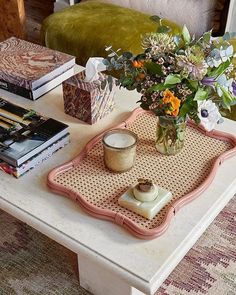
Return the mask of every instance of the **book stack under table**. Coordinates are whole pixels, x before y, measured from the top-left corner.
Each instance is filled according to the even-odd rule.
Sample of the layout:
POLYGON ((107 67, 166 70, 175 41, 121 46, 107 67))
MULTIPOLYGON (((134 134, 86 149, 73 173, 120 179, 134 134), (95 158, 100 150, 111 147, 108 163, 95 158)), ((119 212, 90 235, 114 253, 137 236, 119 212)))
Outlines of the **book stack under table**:
POLYGON ((51 118, 44 117, 33 110, 29 110, 21 107, 1 98, 0 99, 0 169, 16 177, 19 177, 45 160, 58 150, 66 145, 69 141, 68 126, 65 124, 51 118))

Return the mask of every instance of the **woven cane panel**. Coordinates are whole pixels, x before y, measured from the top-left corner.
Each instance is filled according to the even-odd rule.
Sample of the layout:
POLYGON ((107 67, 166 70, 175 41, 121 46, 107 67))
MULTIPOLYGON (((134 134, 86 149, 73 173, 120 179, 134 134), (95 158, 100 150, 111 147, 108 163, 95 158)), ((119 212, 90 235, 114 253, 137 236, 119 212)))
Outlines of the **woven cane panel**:
POLYGON ((137 150, 136 164, 130 171, 118 174, 108 171, 105 167, 103 161, 103 150, 101 142, 97 143, 90 151, 87 156, 77 167, 72 169, 57 176, 55 182, 75 191, 81 196, 94 205, 100 208, 109 209, 115 212, 119 212, 130 218, 133 222, 146 229, 155 228, 161 224, 170 205, 176 200, 182 197, 199 186, 209 174, 213 165, 214 159, 226 151, 232 148, 231 144, 223 141, 205 136, 194 128, 188 126, 186 136, 185 145, 182 151, 178 154, 174 156, 165 156, 160 154, 156 151, 154 142, 156 127, 156 117, 149 114, 140 114, 128 129, 134 132, 138 135, 139 139, 137 150), (117 199, 131 184, 135 184, 140 177, 144 178, 153 179, 158 185, 171 191, 173 195, 172 200, 158 213, 154 219, 149 220, 118 205, 117 199))

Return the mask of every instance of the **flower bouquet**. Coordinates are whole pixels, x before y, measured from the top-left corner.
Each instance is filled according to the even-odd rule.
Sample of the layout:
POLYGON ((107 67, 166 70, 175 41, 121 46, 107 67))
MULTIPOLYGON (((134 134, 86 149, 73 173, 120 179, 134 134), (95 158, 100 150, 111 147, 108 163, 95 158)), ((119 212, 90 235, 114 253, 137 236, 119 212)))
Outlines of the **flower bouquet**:
POLYGON ((201 123, 207 131, 211 131, 217 123, 222 122, 223 109, 230 109, 231 106, 236 103, 236 86, 234 68, 232 61, 234 56, 233 47, 229 42, 233 34, 226 33, 223 37, 215 38, 211 37, 211 31, 204 33, 201 37, 197 39, 189 33, 188 29, 184 26, 181 33, 173 35, 168 27, 162 26, 161 19, 155 16, 153 19, 160 23, 157 32, 147 34, 142 37, 142 44, 143 52, 135 56, 130 52, 124 52, 120 54, 120 49, 115 50, 110 46, 105 48, 109 57, 103 61, 109 70, 114 69, 119 71, 120 75, 118 80, 118 84, 130 90, 136 89, 141 95, 139 102, 141 107, 146 110, 151 110, 155 115, 159 117, 156 140, 156 147, 159 152, 166 154, 174 154, 180 151, 183 146, 185 134, 185 127, 187 118, 194 120, 197 124, 201 123))

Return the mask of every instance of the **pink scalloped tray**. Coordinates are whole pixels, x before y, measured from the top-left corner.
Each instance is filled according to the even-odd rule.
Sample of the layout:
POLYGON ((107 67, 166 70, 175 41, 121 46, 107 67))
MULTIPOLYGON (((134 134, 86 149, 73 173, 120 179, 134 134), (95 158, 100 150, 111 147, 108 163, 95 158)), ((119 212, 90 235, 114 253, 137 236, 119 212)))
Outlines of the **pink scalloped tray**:
POLYGON ((192 124, 188 123, 184 148, 180 153, 174 156, 167 156, 159 154, 156 150, 154 142, 155 138, 156 122, 156 117, 151 114, 140 109, 136 109, 127 120, 127 121, 113 128, 127 128, 137 134, 139 138, 137 149, 136 165, 129 171, 124 173, 113 173, 105 168, 103 160, 103 148, 101 140, 104 133, 100 134, 94 138, 87 144, 79 155, 71 161, 52 170, 48 176, 48 186, 55 192, 66 196, 78 203, 88 213, 99 218, 112 221, 124 227, 136 236, 145 239, 151 239, 164 233, 168 227, 172 218, 180 208, 196 198, 209 186, 213 179, 220 164, 225 160, 236 155, 236 138, 232 135, 217 131, 207 132, 200 127, 196 127, 192 124), (160 186, 171 191, 173 195, 172 199, 151 221, 120 206, 117 201, 120 195, 126 191, 130 185, 136 183, 139 177, 151 179, 160 186))

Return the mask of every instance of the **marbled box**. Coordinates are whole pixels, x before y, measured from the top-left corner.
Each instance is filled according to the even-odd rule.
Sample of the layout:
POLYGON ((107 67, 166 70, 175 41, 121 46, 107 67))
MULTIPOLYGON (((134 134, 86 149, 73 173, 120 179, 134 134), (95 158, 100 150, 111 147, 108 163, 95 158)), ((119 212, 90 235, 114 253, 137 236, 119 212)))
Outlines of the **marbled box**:
POLYGON ((90 124, 94 124, 100 119, 104 117, 112 111, 114 107, 114 94, 116 86, 115 79, 99 72, 99 79, 95 81, 91 82, 84 82, 85 74, 85 70, 71 77, 63 82, 63 87, 64 107, 65 113, 70 115, 90 124))
POLYGON ((168 191, 161 187, 158 187, 158 193, 156 198, 152 201, 146 202, 142 202, 138 200, 134 197, 133 191, 133 187, 130 187, 126 192, 119 197, 118 201, 119 205, 128 209, 150 220, 154 218, 157 213, 170 201, 172 197, 172 192, 168 191))

